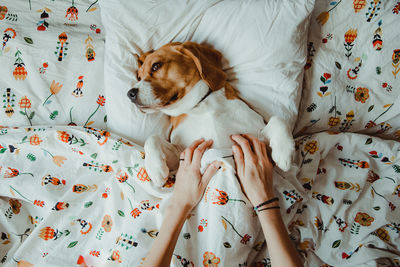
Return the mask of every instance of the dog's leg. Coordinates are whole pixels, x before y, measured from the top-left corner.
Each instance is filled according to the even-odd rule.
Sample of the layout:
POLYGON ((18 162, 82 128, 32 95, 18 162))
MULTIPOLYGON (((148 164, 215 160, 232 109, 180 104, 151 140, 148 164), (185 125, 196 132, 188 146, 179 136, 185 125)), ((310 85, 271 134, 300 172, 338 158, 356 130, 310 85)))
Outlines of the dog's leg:
POLYGON ((175 146, 159 136, 153 135, 147 139, 144 145, 145 155, 145 167, 148 174, 151 179, 157 186, 161 187, 165 184, 167 177, 168 179, 169 170, 176 170, 179 166, 179 157, 181 150, 179 147, 175 146))
POLYGON ((268 123, 261 132, 269 141, 270 146, 272 150, 272 158, 276 164, 280 169, 287 172, 290 168, 294 151, 294 142, 292 134, 289 129, 286 123, 276 116, 272 116, 268 123))

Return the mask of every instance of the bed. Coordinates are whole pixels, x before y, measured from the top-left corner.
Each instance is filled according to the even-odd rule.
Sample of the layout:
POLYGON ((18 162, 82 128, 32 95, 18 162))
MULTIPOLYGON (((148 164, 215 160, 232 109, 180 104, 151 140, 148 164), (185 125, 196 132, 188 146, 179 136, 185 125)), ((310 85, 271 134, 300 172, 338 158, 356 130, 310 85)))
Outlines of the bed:
MULTIPOLYGON (((217 1, 129 1, 105 0, 37 1, 9 0, 0 2, 0 34, 4 34, 0 56, 0 88, 4 102, 0 114, 0 263, 5 266, 140 266, 158 232, 173 184, 173 175, 161 191, 153 185, 145 169, 143 143, 150 134, 165 135, 170 123, 162 114, 143 115, 128 100, 126 93, 135 82, 136 61, 134 56, 172 41, 191 41, 210 44, 224 54, 223 66, 229 81, 249 104, 267 120, 271 115, 278 115, 292 125, 296 148, 293 165, 288 172, 274 171, 274 186, 280 202, 282 216, 292 239, 307 266, 400 266, 400 42, 400 3, 396 1, 363 0, 345 1, 217 1)), ((202 166, 216 159, 223 161, 223 167, 211 181, 201 201, 184 224, 170 266, 270 266, 268 251, 260 226, 250 203, 240 189, 229 149, 209 149, 202 159, 202 166)))

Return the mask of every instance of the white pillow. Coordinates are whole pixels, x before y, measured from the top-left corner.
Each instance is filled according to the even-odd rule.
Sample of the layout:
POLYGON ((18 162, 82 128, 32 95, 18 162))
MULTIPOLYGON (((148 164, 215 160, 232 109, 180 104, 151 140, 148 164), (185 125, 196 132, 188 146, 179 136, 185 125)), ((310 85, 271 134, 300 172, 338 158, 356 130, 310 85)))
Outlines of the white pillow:
POLYGON ((314 5, 314 0, 254 1, 219 1, 215 0, 201 1, 172 0, 160 1, 129 1, 104 0, 100 2, 103 22, 106 33, 105 76, 106 105, 109 130, 133 139, 142 144, 150 134, 164 134, 169 122, 162 114, 143 115, 127 98, 126 93, 136 81, 137 64, 133 53, 140 54, 152 49, 156 49, 171 41, 191 41, 210 44, 224 55, 224 69, 228 75, 228 81, 239 90, 243 99, 268 120, 270 116, 277 115, 286 120, 292 127, 296 119, 301 86, 303 67, 306 61, 306 41, 309 17, 314 5))

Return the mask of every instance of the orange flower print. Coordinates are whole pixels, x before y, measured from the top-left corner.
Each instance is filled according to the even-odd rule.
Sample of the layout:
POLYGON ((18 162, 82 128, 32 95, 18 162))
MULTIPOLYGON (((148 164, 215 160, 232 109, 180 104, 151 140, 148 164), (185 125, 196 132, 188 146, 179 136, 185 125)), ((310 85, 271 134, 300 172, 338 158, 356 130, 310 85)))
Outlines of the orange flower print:
POLYGON ((137 178, 141 181, 146 182, 150 181, 150 179, 145 169, 144 168, 140 168, 137 174, 137 178))
POLYGON ((357 36, 357 29, 349 29, 345 34, 345 42, 348 44, 350 44, 354 42, 357 36))
POLYGON ((48 101, 51 96, 55 95, 60 91, 63 86, 63 85, 58 83, 58 81, 56 84, 55 80, 53 80, 50 86, 50 93, 51 93, 46 99, 43 103, 42 105, 44 106, 46 104, 50 104, 51 102, 52 101, 48 101))
POLYGON ((118 263, 122 263, 119 250, 115 250, 111 253, 113 254, 109 257, 110 260, 120 262, 118 263))
POLYGON ((329 19, 329 12, 330 12, 336 8, 342 1, 340 0, 341 1, 334 2, 334 6, 327 11, 325 11, 319 14, 320 15, 316 18, 317 22, 321 25, 324 25, 329 19))
POLYGON ((68 159, 63 156, 59 155, 55 155, 55 156, 51 153, 45 149, 41 148, 41 149, 52 157, 53 163, 60 167, 63 165, 65 160, 66 160, 68 159))
POLYGON ((105 102, 105 97, 101 95, 99 95, 99 96, 96 103, 101 106, 104 106, 105 102))
POLYGON ((45 227, 41 229, 39 233, 39 237, 43 239, 44 240, 50 240, 54 238, 57 239, 57 237, 58 231, 53 229, 54 228, 49 227, 45 227))
POLYGON ((359 212, 356 214, 355 221, 356 222, 363 226, 370 226, 371 224, 374 220, 375 219, 366 213, 359 212))
POLYGON ((22 206, 22 204, 16 199, 10 199, 9 202, 10 205, 14 214, 18 214, 20 213, 20 209, 22 206))
POLYGON ((29 143, 32 145, 39 145, 44 141, 36 134, 32 135, 29 139, 29 143))
MULTIPOLYGON (((84 128, 89 122, 89 121, 92 117, 98 110, 100 107, 101 106, 103 107, 105 104, 106 99, 105 98, 103 95, 99 95, 99 96, 96 102, 98 105, 95 111, 91 114, 87 120, 84 125, 84 128)), ((91 124, 90 122, 89 126, 91 124)))
POLYGON ((65 143, 69 143, 70 139, 70 135, 65 131, 57 131, 57 136, 59 140, 65 143))
POLYGON ((369 90, 366 88, 359 87, 356 91, 354 96, 356 101, 358 102, 365 103, 366 101, 369 97, 369 90))
POLYGON ((61 167, 65 160, 66 160, 68 159, 64 157, 59 155, 55 155, 57 156, 53 156, 53 161, 57 166, 61 167))
POLYGON ((119 170, 117 174, 117 175, 116 179, 117 177, 118 182, 122 183, 126 183, 131 188, 132 188, 134 194, 136 192, 134 187, 127 181, 129 177, 127 173, 126 172, 124 173, 123 174, 121 170, 119 170))
POLYGON ((19 102, 19 105, 21 109, 31 108, 31 101, 26 97, 28 96, 24 96, 24 98, 23 96, 19 102))
POLYGON ((67 9, 66 13, 65 18, 67 18, 71 21, 75 21, 78 20, 78 15, 79 11, 78 10, 74 5, 74 0, 72 0, 72 6, 67 9))
POLYGON ((27 109, 31 108, 32 105, 30 99, 25 96, 21 98, 19 102, 19 105, 21 109, 24 109, 24 111, 20 111, 20 114, 25 115, 27 118, 31 126, 32 126, 32 122, 31 121, 33 118, 35 114, 35 112, 32 112, 28 114, 27 109))
POLYGON ((345 51, 345 55, 348 59, 352 54, 352 52, 351 51, 354 45, 353 43, 357 37, 357 29, 349 29, 345 34, 344 36, 345 40, 344 44, 346 52, 345 51))
POLYGON ((142 212, 137 208, 133 209, 131 212, 131 216, 135 218, 137 218, 142 212))
POLYGON ((106 232, 110 232, 112 228, 113 223, 110 215, 105 215, 102 221, 102 226, 106 232))
POLYGON ((218 195, 213 195, 213 199, 218 201, 212 202, 212 204, 222 205, 221 206, 226 204, 230 201, 235 201, 244 202, 242 203, 246 204, 246 202, 240 199, 235 199, 229 198, 228 194, 224 191, 216 189, 216 190, 218 193, 218 195))
POLYGON ((203 255, 203 266, 206 267, 218 267, 218 265, 220 262, 220 258, 215 255, 214 253, 206 251, 203 255))

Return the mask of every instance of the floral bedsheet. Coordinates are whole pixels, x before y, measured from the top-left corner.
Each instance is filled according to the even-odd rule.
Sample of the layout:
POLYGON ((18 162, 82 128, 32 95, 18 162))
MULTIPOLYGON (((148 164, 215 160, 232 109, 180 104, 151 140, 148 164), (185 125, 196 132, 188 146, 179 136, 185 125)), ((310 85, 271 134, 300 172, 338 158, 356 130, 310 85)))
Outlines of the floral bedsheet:
POLYGON ((78 125, 104 128, 106 119, 104 107, 105 99, 103 92, 104 84, 103 77, 104 61, 104 34, 100 16, 98 0, 85 0, 53 1, 45 0, 36 1, 14 0, 2 0, 0 4, 0 35, 2 39, 0 46, 0 97, 2 105, 0 105, 0 125, 7 126, 54 125, 78 125))
MULTIPOLYGON (((143 165, 144 152, 141 147, 108 132, 91 127, 55 127, 5 128, 0 130, 0 262, 7 266, 140 266, 160 228, 168 198, 161 199, 150 195, 152 184, 143 165)), ((400 224, 400 143, 356 134, 321 133, 296 139, 297 152, 294 165, 289 173, 274 173, 274 185, 280 200, 281 212, 285 223, 300 253, 304 256, 307 266, 352 266, 362 264, 377 266, 379 262, 383 264, 399 264, 400 224)), ((230 150, 211 150, 204 155, 202 165, 217 159, 223 161, 223 166, 210 182, 200 203, 188 218, 181 232, 172 260, 172 266, 253 266, 269 266, 270 262, 261 228, 249 202, 241 191, 234 169, 230 150)), ((165 185, 166 190, 173 190, 173 174, 165 185)))

